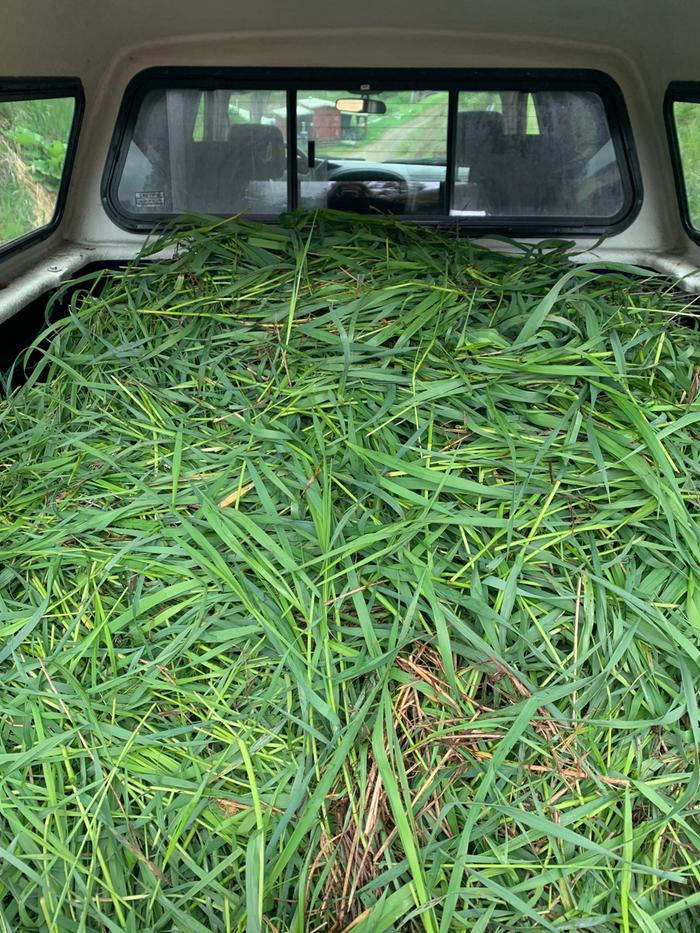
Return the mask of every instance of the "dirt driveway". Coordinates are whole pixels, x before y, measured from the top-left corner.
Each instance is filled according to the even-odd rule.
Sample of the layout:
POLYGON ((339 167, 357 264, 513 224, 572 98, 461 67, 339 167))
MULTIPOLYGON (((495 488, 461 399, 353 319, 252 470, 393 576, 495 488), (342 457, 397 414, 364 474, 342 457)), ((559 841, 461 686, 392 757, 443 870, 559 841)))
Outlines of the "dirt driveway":
POLYGON ((365 158, 372 161, 388 161, 411 158, 419 159, 440 158, 444 159, 446 143, 446 111, 444 106, 437 104, 426 109, 420 116, 389 127, 381 138, 364 146, 353 149, 352 158, 365 158))

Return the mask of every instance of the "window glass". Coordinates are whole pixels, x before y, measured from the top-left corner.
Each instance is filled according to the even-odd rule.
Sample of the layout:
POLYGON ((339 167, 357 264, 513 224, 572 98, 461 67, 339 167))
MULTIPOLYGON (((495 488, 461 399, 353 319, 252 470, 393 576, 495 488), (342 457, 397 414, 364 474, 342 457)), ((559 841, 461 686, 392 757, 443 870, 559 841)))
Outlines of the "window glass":
POLYGON ((322 91, 299 91, 297 99, 297 138, 299 205, 303 207, 326 207, 363 213, 389 212, 395 214, 426 215, 446 213, 445 195, 448 99, 447 91, 399 91, 359 94, 337 89, 322 91), (378 112, 362 113, 363 95, 369 108, 378 112))
POLYGON ((494 91, 460 91, 460 110, 489 111, 496 111, 502 114, 503 106, 503 93, 494 91))
POLYGON ((688 204, 688 218, 694 228, 700 229, 700 103, 694 102, 674 101, 673 112, 677 135, 681 161, 681 166, 688 204))
POLYGON ((545 91, 525 92, 515 90, 477 97, 473 92, 459 92, 457 113, 455 182, 451 213, 456 216, 513 217, 542 217, 613 218, 623 209, 625 198, 622 177, 603 102, 597 94, 589 91, 545 91))
POLYGON ((245 210, 257 214, 278 214, 287 207, 286 137, 286 95, 284 91, 215 89, 206 91, 178 88, 152 90, 145 95, 141 104, 119 183, 117 197, 123 210, 131 214, 179 214, 187 212, 212 213, 231 215, 245 210))
POLYGON ((379 71, 304 69, 181 69, 179 73, 149 71, 133 80, 115 135, 117 154, 106 167, 107 209, 129 229, 149 229, 156 220, 193 212, 228 216, 243 212, 270 219, 293 207, 324 208, 368 214, 387 213, 436 223, 451 217, 479 228, 571 233, 581 228, 606 233, 635 207, 634 158, 621 95, 613 82, 592 72, 587 86, 585 73, 543 72, 539 88, 537 72, 494 72, 492 85, 487 72, 408 70, 379 71), (256 81, 275 88, 255 91, 256 81))
POLYGON ((539 135, 540 131, 536 108, 534 98, 532 94, 527 94, 527 100, 526 123, 526 133, 530 135, 539 135))
POLYGON ((76 105, 75 98, 60 98, 0 101, 0 247, 49 225, 55 217, 76 105))

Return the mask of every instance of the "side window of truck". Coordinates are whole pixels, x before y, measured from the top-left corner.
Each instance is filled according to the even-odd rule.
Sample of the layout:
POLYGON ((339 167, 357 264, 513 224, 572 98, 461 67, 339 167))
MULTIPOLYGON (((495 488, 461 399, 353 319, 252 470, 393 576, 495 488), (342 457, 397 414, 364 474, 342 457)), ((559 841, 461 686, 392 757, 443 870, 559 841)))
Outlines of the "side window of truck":
POLYGON ((63 93, 59 87, 22 85, 0 80, 0 253, 49 232, 58 221, 64 198, 69 164, 77 130, 80 96, 77 90, 66 84, 63 93))
POLYGON ((671 86, 667 95, 666 106, 666 114, 682 213, 685 224, 689 231, 697 237, 700 232, 700 84, 691 85, 677 84, 671 86))

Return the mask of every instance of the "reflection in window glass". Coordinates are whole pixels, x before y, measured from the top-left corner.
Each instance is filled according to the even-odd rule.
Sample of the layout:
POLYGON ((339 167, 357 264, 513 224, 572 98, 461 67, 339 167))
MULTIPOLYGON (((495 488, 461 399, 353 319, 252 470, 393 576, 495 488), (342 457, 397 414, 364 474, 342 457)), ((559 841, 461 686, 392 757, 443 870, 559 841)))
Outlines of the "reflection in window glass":
POLYGON ((491 95, 463 92, 459 93, 456 132, 456 159, 452 214, 457 216, 613 218, 624 206, 624 192, 621 173, 603 102, 597 94, 589 91, 502 91, 491 95))
POLYGON ((364 213, 386 213, 416 215, 433 215, 445 212, 445 193, 448 99, 447 91, 395 91, 369 94, 369 107, 381 112, 344 112, 336 102, 347 99, 361 108, 361 96, 339 89, 326 91, 299 91, 297 99, 297 143, 300 207, 327 207, 364 213))
POLYGON ((0 102, 0 246, 45 227, 54 219, 75 109, 75 101, 73 97, 0 102))
POLYGON ((278 214, 287 207, 286 137, 286 95, 284 91, 219 89, 206 91, 179 88, 153 90, 146 94, 141 105, 118 187, 118 199, 122 208, 132 214, 176 214, 194 212, 230 215, 245 211, 255 214, 278 214))
POLYGON ((681 165, 687 198, 689 219, 693 227, 700 230, 700 103, 676 101, 673 106, 673 111, 681 159, 681 165))

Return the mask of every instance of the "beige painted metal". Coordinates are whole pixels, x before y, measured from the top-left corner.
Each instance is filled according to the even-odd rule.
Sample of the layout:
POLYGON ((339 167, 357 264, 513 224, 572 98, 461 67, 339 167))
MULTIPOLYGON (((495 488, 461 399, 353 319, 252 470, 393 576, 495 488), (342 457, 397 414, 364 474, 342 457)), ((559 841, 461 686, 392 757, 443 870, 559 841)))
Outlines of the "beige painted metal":
MULTIPOLYGON (((100 180, 125 84, 142 69, 158 65, 456 67, 580 67, 601 69, 618 82, 626 99, 643 176, 645 204, 632 226, 596 247, 596 255, 639 263, 687 278, 687 286, 700 290, 700 248, 687 237, 680 223, 662 115, 663 94, 670 80, 700 80, 700 57, 697 50, 700 4, 695 0, 435 0, 355 0, 352 4, 315 0, 99 0, 4 0, 0 36, 0 72, 5 75, 78 75, 83 81, 88 104, 64 220, 52 239, 0 264, 0 320, 19 310, 30 292, 40 293, 43 282, 71 274, 89 247, 95 256, 131 256, 142 240, 115 227, 106 215, 100 202, 100 180), (61 273, 46 271, 58 265, 61 273)), ((594 245, 581 239, 582 250, 594 245)))

